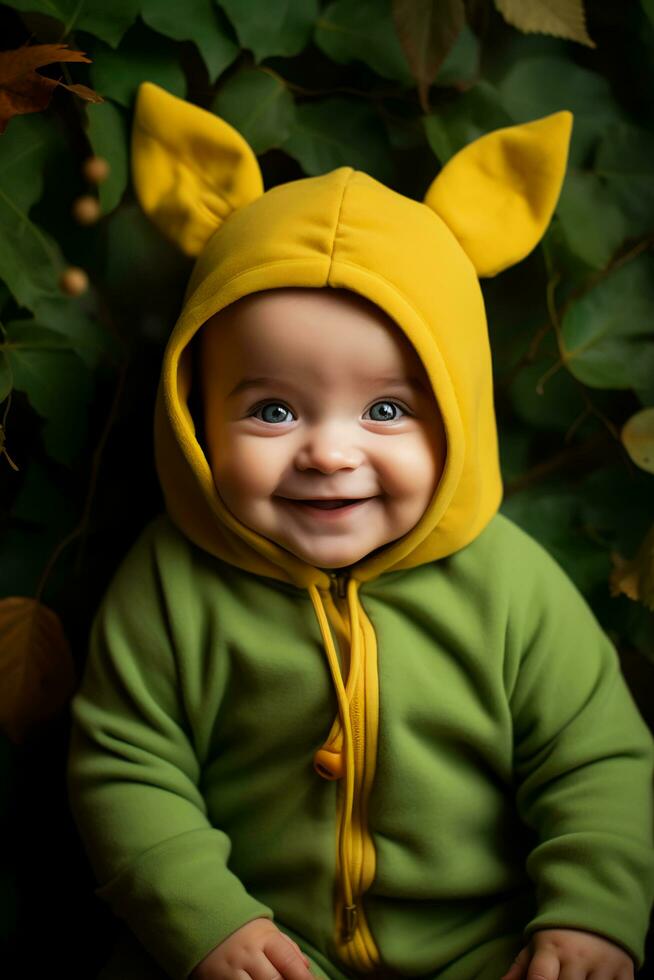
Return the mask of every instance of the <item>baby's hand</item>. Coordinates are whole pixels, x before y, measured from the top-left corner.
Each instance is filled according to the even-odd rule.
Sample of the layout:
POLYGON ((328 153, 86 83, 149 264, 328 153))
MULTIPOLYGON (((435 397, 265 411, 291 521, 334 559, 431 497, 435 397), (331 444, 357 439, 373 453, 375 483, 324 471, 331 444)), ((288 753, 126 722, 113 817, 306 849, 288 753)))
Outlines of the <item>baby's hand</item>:
POLYGON ((270 919, 261 917, 249 922, 232 933, 205 956, 190 974, 189 980, 243 980, 246 976, 256 980, 310 980, 313 976, 309 969, 309 962, 296 943, 278 929, 270 919))
POLYGON ((584 980, 592 974, 595 980, 634 980, 634 968, 631 956, 614 943, 596 934, 585 931, 565 928, 539 930, 532 934, 529 944, 523 948, 510 968, 499 980, 569 980, 584 980))

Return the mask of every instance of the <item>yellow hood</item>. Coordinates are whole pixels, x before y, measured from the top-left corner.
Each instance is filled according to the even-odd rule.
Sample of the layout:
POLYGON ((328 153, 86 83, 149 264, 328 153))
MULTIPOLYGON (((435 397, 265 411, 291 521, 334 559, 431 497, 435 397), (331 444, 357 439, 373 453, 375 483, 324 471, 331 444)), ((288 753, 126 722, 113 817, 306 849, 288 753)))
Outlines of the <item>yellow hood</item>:
MULTIPOLYGON (((155 455, 157 469, 170 518, 200 548, 241 569, 306 588, 313 600, 337 694, 340 712, 315 760, 316 771, 327 778, 347 777, 339 850, 347 937, 356 931, 356 900, 349 877, 348 846, 355 780, 351 706, 358 697, 370 715, 376 710, 373 676, 364 692, 360 685, 375 634, 356 595, 359 584, 386 572, 410 568, 448 556, 475 539, 497 512, 502 496, 488 332, 478 276, 495 274, 527 255, 540 239, 552 215, 564 176, 572 117, 567 111, 488 134, 460 151, 434 179, 421 203, 395 192, 368 175, 347 166, 264 190, 256 156, 241 135, 223 120, 146 82, 139 89, 134 119, 132 154, 134 187, 143 208, 160 230, 196 259, 180 315, 166 347, 155 412, 155 455), (424 365, 441 413, 447 442, 446 464, 437 490, 421 520, 409 533, 351 567, 345 594, 349 669, 345 688, 329 624, 337 625, 330 594, 330 576, 242 524, 223 504, 215 488, 209 463, 198 441, 188 401, 193 384, 190 341, 205 322, 225 306, 252 292, 284 286, 347 288, 375 303, 402 329, 424 365)), ((367 962, 362 955, 351 963, 364 970, 367 962)))
POLYGON ((364 173, 344 166, 325 174, 281 184, 265 192, 256 156, 242 137, 223 120, 146 82, 139 89, 134 119, 132 154, 134 186, 144 209, 163 232, 197 260, 187 288, 183 307, 166 348, 156 408, 155 437, 156 464, 170 517, 190 539, 205 550, 241 568, 305 587, 329 588, 328 576, 242 524, 226 509, 216 491, 208 461, 197 440, 188 400, 193 383, 190 342, 203 323, 224 307, 249 293, 282 286, 343 287, 361 294, 382 308, 404 332, 424 364, 442 415, 447 441, 447 456, 442 480, 423 518, 407 535, 355 566, 354 575, 361 583, 388 571, 410 568, 453 553, 474 539, 498 510, 502 495, 487 326, 478 275, 492 275, 526 255, 541 238, 555 206, 565 169, 572 114, 564 111, 529 124, 501 129, 472 143, 453 158, 430 185, 422 204, 394 191, 364 173))

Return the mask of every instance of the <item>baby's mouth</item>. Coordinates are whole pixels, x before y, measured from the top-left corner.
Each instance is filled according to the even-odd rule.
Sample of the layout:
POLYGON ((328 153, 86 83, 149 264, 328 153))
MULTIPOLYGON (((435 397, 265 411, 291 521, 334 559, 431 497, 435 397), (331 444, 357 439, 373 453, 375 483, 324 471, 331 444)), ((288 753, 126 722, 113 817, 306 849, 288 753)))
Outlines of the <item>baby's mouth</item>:
POLYGON ((360 502, 358 499, 326 500, 309 500, 311 499, 295 501, 298 503, 322 509, 336 509, 360 502))
POLYGON ((304 511, 309 514, 319 511, 323 512, 341 510, 345 513, 349 513, 366 502, 369 498, 310 499, 286 498, 281 498, 291 505, 304 511))

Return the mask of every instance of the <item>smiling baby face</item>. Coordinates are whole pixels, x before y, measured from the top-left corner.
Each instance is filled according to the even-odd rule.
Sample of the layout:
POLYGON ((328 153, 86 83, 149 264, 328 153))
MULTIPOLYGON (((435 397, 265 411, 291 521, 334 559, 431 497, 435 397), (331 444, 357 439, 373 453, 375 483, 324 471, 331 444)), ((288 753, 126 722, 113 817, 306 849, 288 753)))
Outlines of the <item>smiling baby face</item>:
POLYGON ((421 518, 437 487, 445 461, 445 438, 440 415, 423 364, 401 330, 377 306, 350 290, 288 287, 254 293, 225 308, 202 327, 199 338, 206 450, 216 487, 225 505, 241 522, 316 567, 329 569, 346 567, 411 530, 421 518))

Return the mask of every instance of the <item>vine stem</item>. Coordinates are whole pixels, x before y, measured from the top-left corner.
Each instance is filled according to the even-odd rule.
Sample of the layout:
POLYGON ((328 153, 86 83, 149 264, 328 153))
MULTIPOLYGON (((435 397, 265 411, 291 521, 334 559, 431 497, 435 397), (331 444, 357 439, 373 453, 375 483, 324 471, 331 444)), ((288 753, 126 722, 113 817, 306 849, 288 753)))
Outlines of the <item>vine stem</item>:
POLYGON ((566 466, 571 462, 578 463, 585 457, 592 457, 601 453, 608 446, 615 445, 604 432, 598 432, 581 445, 568 446, 549 459, 535 466, 519 477, 511 481, 505 485, 505 496, 507 497, 537 482, 566 466))
MULTIPOLYGON (((81 535, 86 535, 88 528, 94 495, 105 445, 114 422, 125 385, 128 366, 128 360, 120 362, 117 381, 111 406, 97 446, 92 458, 91 472, 82 515, 78 523, 57 545, 51 555, 42 573, 36 589, 35 598, 40 601, 47 581, 58 559, 68 545, 81 535)), ((82 562, 83 547, 80 547, 75 567, 75 575, 80 573, 82 562)))

